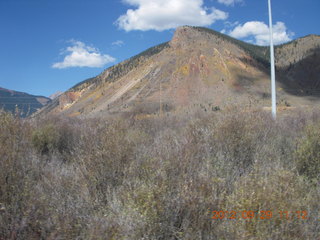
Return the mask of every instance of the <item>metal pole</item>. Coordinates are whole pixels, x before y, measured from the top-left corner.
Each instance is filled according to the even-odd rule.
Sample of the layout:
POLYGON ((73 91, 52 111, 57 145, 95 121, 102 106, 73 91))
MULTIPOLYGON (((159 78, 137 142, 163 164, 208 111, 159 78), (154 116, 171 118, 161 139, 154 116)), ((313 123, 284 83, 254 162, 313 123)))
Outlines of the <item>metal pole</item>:
POLYGON ((161 118, 162 112, 162 92, 161 94, 162 89, 161 82, 161 78, 160 81, 160 94, 159 109, 159 114, 161 118))
POLYGON ((271 4, 271 0, 268 0, 269 15, 269 19, 270 37, 270 53, 271 71, 271 83, 272 101, 272 115, 275 120, 276 118, 276 92, 275 75, 275 71, 274 52, 273 36, 272 21, 272 17, 271 4))

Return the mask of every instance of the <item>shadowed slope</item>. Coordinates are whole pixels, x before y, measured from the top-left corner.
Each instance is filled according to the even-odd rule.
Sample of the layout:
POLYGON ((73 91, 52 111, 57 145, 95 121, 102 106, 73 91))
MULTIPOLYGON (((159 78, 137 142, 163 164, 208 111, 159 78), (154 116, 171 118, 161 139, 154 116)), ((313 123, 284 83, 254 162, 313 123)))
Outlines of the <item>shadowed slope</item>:
POLYGON ((25 117, 30 115, 38 110, 51 101, 50 99, 42 96, 36 96, 21 92, 17 92, 15 91, 2 88, 0 88, 0 109, 2 108, 6 111, 8 111, 14 113, 15 111, 19 111, 21 117, 25 117))

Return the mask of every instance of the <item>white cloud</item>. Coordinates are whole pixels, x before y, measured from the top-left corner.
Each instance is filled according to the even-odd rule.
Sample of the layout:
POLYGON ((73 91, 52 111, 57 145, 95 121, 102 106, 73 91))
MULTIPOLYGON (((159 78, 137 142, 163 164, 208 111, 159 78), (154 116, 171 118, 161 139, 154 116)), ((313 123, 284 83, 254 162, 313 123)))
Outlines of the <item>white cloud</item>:
POLYGON ((239 23, 238 21, 235 22, 225 21, 224 24, 226 27, 231 28, 236 26, 240 24, 239 23))
POLYGON ((208 26, 219 20, 224 20, 228 18, 228 13, 222 11, 214 8, 209 9, 203 6, 203 0, 122 0, 126 3, 132 6, 136 7, 136 9, 128 9, 126 14, 120 16, 116 22, 118 26, 126 31, 139 30, 143 31, 152 30, 161 31, 175 28, 179 26, 186 25, 208 26))
MULTIPOLYGON (((249 38, 253 38, 255 44, 260 45, 269 45, 270 38, 269 27, 265 23, 257 21, 252 21, 245 23, 246 24, 236 26, 232 31, 226 32, 226 30, 223 31, 235 38, 244 39, 250 42, 253 40, 249 38)), ((285 23, 281 22, 277 22, 273 27, 273 35, 274 43, 276 44, 280 44, 292 40, 294 33, 288 31, 286 26, 285 23)))
POLYGON ((122 40, 118 40, 112 43, 113 46, 117 46, 120 47, 124 45, 124 42, 122 40))
POLYGON ((218 0, 218 2, 227 6, 234 6, 236 2, 237 3, 241 3, 244 1, 242 0, 218 0))
POLYGON ((53 64, 52 67, 60 69, 72 67, 102 67, 106 64, 112 62, 116 61, 115 60, 114 58, 106 54, 101 54, 98 49, 94 48, 95 47, 86 46, 83 42, 79 41, 72 40, 70 41, 72 45, 72 46, 67 47, 67 49, 63 52, 69 54, 64 57, 64 59, 62 62, 58 62, 53 64))

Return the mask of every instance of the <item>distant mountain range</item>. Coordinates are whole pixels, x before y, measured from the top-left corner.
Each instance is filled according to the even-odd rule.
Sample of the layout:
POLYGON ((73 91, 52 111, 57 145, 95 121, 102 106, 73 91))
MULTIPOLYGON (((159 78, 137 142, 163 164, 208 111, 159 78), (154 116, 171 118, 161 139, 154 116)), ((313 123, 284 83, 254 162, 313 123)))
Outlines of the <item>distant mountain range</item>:
MULTIPOLYGON (((184 26, 177 29, 171 41, 151 48, 127 60, 105 70, 102 74, 79 83, 55 99, 41 110, 39 114, 61 114, 71 116, 103 116, 121 113, 132 113, 136 115, 150 115, 165 112, 186 112, 199 109, 205 111, 223 110, 235 105, 240 105, 244 108, 261 107, 261 108, 270 106, 270 87, 269 48, 252 45, 206 28, 184 26)), ((318 104, 320 99, 320 36, 310 35, 279 46, 275 47, 278 107, 283 108, 318 104)))
POLYGON ((5 111, 9 111, 13 113, 17 113, 18 112, 21 117, 25 117, 30 115, 32 114, 47 104, 51 101, 49 98, 42 96, 36 96, 28 94, 23 92, 19 92, 2 88, 0 86, 0 109, 4 109, 5 111))

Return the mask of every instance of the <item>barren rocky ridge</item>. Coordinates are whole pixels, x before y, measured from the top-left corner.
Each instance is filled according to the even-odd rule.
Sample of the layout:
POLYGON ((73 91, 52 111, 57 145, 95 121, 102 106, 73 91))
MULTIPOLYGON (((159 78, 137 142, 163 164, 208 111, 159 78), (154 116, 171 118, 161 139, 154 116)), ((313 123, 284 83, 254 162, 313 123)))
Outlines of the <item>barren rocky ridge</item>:
MULTIPOLYGON (((246 43, 206 28, 184 26, 177 29, 171 41, 159 45, 149 49, 134 57, 107 69, 100 75, 82 82, 70 89, 43 109, 41 113, 63 114, 70 116, 102 116, 120 113, 131 113, 143 115, 157 114, 163 112, 185 112, 196 109, 201 109, 205 111, 213 111, 217 109, 225 109, 231 106, 241 104, 244 108, 257 107, 265 107, 270 105, 269 48, 246 43)), ((285 44, 275 47, 277 75, 278 106, 291 107, 314 104, 319 100, 320 80, 320 36, 310 35, 285 44)))

